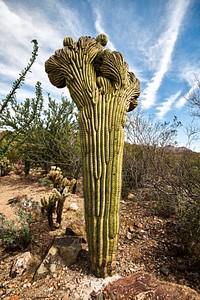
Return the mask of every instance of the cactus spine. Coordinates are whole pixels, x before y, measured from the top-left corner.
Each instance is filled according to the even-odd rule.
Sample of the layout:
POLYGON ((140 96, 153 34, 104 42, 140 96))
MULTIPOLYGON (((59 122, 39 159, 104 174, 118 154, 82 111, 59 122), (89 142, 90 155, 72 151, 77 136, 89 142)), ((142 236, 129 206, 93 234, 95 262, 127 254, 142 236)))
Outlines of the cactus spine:
POLYGON ((112 276, 115 271, 119 226, 121 182, 122 161, 124 140, 124 129, 126 118, 126 112, 135 108, 140 91, 139 82, 133 73, 129 72, 127 64, 125 63, 122 55, 118 52, 109 50, 104 48, 107 42, 107 37, 103 34, 99 34, 96 39, 88 37, 80 37, 77 43, 70 38, 65 38, 63 43, 64 48, 56 51, 45 64, 45 69, 48 74, 50 82, 59 88, 67 86, 73 100, 76 104, 79 111, 79 123, 83 162, 84 188, 85 216, 89 254, 89 259, 92 272, 98 277, 112 276))

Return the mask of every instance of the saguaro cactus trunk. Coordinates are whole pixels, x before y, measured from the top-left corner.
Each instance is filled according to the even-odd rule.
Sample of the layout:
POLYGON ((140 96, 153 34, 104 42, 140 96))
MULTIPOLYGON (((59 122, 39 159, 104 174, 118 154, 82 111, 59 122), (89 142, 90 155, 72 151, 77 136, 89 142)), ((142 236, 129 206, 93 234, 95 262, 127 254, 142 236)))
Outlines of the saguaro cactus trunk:
POLYGON ((119 227, 120 207, 121 179, 124 138, 124 129, 126 118, 126 112, 135 108, 140 91, 139 82, 133 73, 128 71, 128 66, 124 61, 123 57, 119 52, 103 49, 107 42, 107 38, 104 34, 100 34, 97 38, 81 37, 76 43, 69 37, 65 38, 63 42, 63 49, 58 50, 49 59, 45 64, 45 69, 52 84, 60 88, 67 86, 69 90, 71 97, 76 104, 79 111, 79 122, 83 162, 85 215, 90 264, 93 274, 99 277, 111 276, 115 271, 119 227))

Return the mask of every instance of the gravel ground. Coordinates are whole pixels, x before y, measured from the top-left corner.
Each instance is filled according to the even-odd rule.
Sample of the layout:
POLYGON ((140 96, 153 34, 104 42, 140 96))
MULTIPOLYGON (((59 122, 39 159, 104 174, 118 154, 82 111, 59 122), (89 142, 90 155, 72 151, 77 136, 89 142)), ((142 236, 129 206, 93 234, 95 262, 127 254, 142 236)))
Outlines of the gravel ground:
MULTIPOLYGON (((111 278, 101 279, 95 278, 90 272, 87 260, 87 244, 82 244, 82 249, 76 263, 70 267, 61 266, 57 271, 37 281, 32 281, 33 273, 27 272, 20 276, 13 278, 9 276, 11 266, 20 251, 9 252, 0 247, 0 299, 5 300, 40 299, 87 300, 91 299, 90 294, 104 288, 108 282, 131 274, 139 270, 143 270, 152 274, 159 279, 181 284, 187 285, 200 292, 200 276, 198 267, 191 264, 187 255, 181 253, 181 248, 175 234, 173 219, 162 219, 152 214, 153 201, 142 196, 140 197, 134 196, 130 199, 121 200, 121 225, 118 252, 116 275, 111 278)), ((43 256, 52 240, 53 236, 61 234, 68 222, 75 222, 78 218, 80 222, 84 222, 83 209, 83 198, 74 195, 68 199, 65 205, 63 226, 61 230, 50 232, 45 222, 36 224, 32 227, 33 232, 34 242, 29 246, 29 250, 35 255, 43 256), (78 211, 69 213, 67 207, 71 203, 76 203, 79 207, 78 211)), ((0 183, 0 191, 2 198, 0 206, 1 212, 4 212, 7 207, 7 201, 12 197, 29 193, 39 200, 41 196, 46 195, 50 192, 40 186, 33 180, 21 180, 15 176, 6 176, 0 183)), ((10 216, 7 208, 6 212, 8 218, 13 217, 13 213, 10 209, 10 216)), ((140 191, 140 195, 143 195, 143 191, 140 191)))

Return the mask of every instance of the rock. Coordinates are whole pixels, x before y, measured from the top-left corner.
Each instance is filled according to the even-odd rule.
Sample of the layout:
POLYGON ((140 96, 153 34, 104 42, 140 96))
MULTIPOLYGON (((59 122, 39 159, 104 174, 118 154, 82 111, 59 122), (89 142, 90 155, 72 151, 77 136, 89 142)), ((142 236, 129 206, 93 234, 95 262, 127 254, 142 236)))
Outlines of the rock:
POLYGON ((168 268, 164 266, 160 268, 160 271, 163 275, 168 276, 170 272, 169 268, 168 268))
POLYGON ((80 243, 74 243, 68 246, 64 246, 60 247, 60 255, 66 266, 70 266, 75 263, 76 263, 78 255, 81 249, 81 247, 80 243))
POLYGON ((198 273, 194 272, 189 272, 186 274, 186 278, 189 278, 187 279, 194 282, 198 280, 198 273))
POLYGON ((87 237, 85 227, 82 222, 77 221, 72 223, 70 223, 66 228, 66 232, 64 233, 68 236, 75 236, 80 238, 83 243, 86 243, 87 239, 87 237))
POLYGON ((126 236, 127 238, 127 239, 131 240, 132 239, 132 235, 131 232, 127 232, 126 236))
POLYGON ((55 238, 53 245, 51 247, 48 252, 46 256, 40 265, 34 277, 34 280, 40 279, 48 274, 55 273, 58 269, 63 267, 63 263, 65 266, 69 266, 75 263, 77 260, 78 255, 81 249, 81 245, 79 239, 76 237, 66 236, 64 237, 59 237, 55 238))
POLYGON ((75 203, 71 203, 69 207, 69 210, 73 211, 77 211, 79 208, 77 204, 75 203))
POLYGON ((129 224, 128 231, 129 229, 130 233, 133 233, 135 231, 134 226, 133 224, 129 224))
POLYGON ((127 197, 128 200, 133 200, 135 197, 135 195, 131 193, 129 193, 127 197))
POLYGON ((16 295, 17 296, 14 295, 10 297, 9 300, 20 300, 21 298, 20 297, 16 295))
POLYGON ((10 277, 13 278, 19 275, 21 276, 28 268, 29 262, 31 261, 32 257, 30 252, 28 251, 17 256, 15 260, 13 262, 10 271, 10 277))
POLYGON ((134 222, 134 226, 141 229, 142 227, 143 229, 143 225, 140 221, 136 220, 134 222))
POLYGON ((129 299, 136 300, 176 300, 200 300, 200 296, 197 292, 186 286, 158 280, 151 275, 142 271, 138 272, 124 278, 121 278, 107 285, 103 292, 105 300, 114 300, 112 299, 121 300, 125 300, 129 299))
POLYGON ((68 295, 69 294, 65 294, 62 298, 62 300, 69 300, 70 299, 68 295))
POLYGON ((183 264, 181 264, 177 266, 178 271, 183 272, 185 272, 187 269, 187 265, 183 264))
POLYGON ((92 293, 90 295, 91 299, 94 300, 104 300, 104 296, 103 293, 96 294, 95 290, 94 292, 93 290, 92 293))
POLYGON ((54 243, 54 247, 56 247, 58 249, 59 255, 65 264, 65 266, 69 267, 70 266, 76 262, 78 255, 81 249, 82 249, 81 246, 79 239, 75 237, 70 237, 67 236, 63 237, 59 237, 55 238, 54 243))

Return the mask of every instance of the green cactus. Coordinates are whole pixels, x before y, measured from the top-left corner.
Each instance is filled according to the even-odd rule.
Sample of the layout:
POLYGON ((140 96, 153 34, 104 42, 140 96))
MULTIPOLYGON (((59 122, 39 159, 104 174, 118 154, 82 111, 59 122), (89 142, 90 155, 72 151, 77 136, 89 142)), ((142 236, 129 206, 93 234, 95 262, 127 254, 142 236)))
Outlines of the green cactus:
POLYGON ((56 222, 60 226, 62 219, 62 215, 63 211, 64 203, 66 199, 70 194, 73 187, 76 182, 76 179, 68 180, 66 177, 61 180, 59 188, 60 188, 60 192, 57 188, 52 188, 52 192, 47 200, 45 197, 41 197, 42 214, 47 213, 48 221, 49 225, 52 231, 54 229, 53 214, 55 210, 57 215, 56 222))
POLYGON ((64 177, 61 183, 61 188, 63 188, 63 189, 67 187, 68 187, 68 190, 71 194, 73 189, 73 188, 77 181, 75 180, 77 179, 74 179, 70 180, 66 178, 68 177, 64 177))
POLYGON ((56 52, 45 62, 45 69, 52 84, 59 88, 68 87, 71 97, 76 104, 79 111, 79 125, 81 141, 83 164, 85 217, 89 252, 89 259, 92 272, 98 277, 112 276, 115 271, 119 226, 121 182, 122 162, 124 139, 124 128, 126 120, 126 112, 132 110, 136 107, 140 89, 139 81, 132 72, 128 72, 128 66, 123 57, 119 52, 103 49, 107 42, 107 37, 103 34, 99 34, 97 38, 85 37, 80 37, 78 41, 74 42, 72 38, 66 37, 63 42, 64 47, 56 52))
POLYGON ((47 179, 51 181, 53 183, 53 187, 56 188, 59 186, 60 186, 60 184, 63 178, 63 176, 62 172, 60 168, 55 166, 52 166, 48 174, 47 175, 47 179))
POLYGON ((57 216, 56 221, 56 223, 61 224, 62 219, 62 215, 64 204, 65 201, 68 196, 70 195, 68 186, 66 186, 62 192, 62 193, 58 191, 58 190, 54 188, 52 191, 53 194, 57 202, 56 211, 57 216))
POLYGON ((55 195, 51 194, 50 194, 47 200, 45 197, 42 197, 41 200, 41 211, 43 216, 45 213, 46 212, 48 220, 48 223, 52 231, 54 229, 53 216, 54 211, 56 206, 56 200, 55 195))

